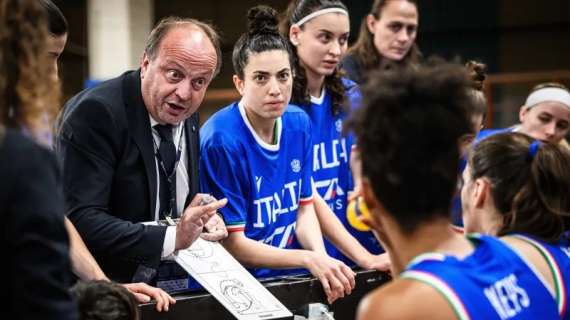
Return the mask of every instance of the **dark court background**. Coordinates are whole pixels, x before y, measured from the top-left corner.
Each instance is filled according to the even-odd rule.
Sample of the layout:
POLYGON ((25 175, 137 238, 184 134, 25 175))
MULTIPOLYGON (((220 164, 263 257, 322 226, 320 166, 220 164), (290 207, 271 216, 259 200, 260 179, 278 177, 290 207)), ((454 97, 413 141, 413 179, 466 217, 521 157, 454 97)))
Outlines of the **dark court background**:
MULTIPOLYGON (((463 60, 476 59, 488 64, 490 77, 487 90, 493 109, 493 126, 505 126, 516 122, 516 114, 530 88, 539 82, 556 80, 570 85, 570 0, 480 0, 476 1, 458 0, 418 0, 420 20, 419 34, 417 41, 424 56, 438 55, 449 59, 456 58, 463 60)), ((229 102, 227 95, 233 87, 231 82, 232 70, 230 58, 233 45, 241 33, 245 31, 245 15, 249 7, 264 3, 282 12, 289 1, 266 0, 262 1, 240 0, 231 1, 223 0, 193 1, 171 0, 154 0, 154 20, 171 15, 188 16, 212 22, 220 31, 223 41, 224 64, 221 73, 212 84, 201 111, 204 118, 229 102)), ((67 98, 81 90, 88 77, 87 0, 54 0, 68 19, 70 26, 69 42, 61 60, 61 70, 64 87, 64 97, 67 98)), ((372 0, 345 0, 351 15, 351 39, 356 38, 362 17, 369 11, 372 0)))

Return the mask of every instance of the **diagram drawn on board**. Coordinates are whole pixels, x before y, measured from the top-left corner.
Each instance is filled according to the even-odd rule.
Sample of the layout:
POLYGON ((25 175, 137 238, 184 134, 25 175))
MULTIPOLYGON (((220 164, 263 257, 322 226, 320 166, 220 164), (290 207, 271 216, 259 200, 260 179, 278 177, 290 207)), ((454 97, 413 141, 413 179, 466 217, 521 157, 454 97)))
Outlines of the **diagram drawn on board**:
MULTIPOLYGON (((190 248, 179 253, 179 255, 185 256, 186 254, 193 262, 193 268, 197 270, 201 274, 211 272, 223 272, 222 263, 221 259, 214 257, 214 251, 215 243, 207 241, 196 241, 195 245, 191 246, 190 248)), ((231 270, 231 266, 230 268, 227 270, 231 270)))
POLYGON ((261 319, 272 319, 293 316, 288 309, 278 300, 260 283, 228 252, 218 242, 211 242, 198 238, 190 248, 178 252, 175 259, 182 267, 238 319, 248 320, 261 319))
POLYGON ((187 253, 199 259, 207 259, 212 257, 213 255, 214 248, 214 244, 213 242, 205 241, 200 241, 194 246, 193 246, 187 250, 187 253))
POLYGON ((236 279, 231 279, 227 280, 220 281, 220 290, 228 302, 229 302, 237 309, 238 313, 243 314, 250 312, 256 312, 263 311, 264 307, 254 298, 252 294, 247 291, 242 282, 236 279))

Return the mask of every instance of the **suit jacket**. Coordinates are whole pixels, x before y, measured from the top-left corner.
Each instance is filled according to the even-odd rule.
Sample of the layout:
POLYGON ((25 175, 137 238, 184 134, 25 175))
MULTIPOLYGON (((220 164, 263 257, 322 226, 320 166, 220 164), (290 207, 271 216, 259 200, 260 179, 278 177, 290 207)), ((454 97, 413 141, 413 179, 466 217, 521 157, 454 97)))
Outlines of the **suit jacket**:
MULTIPOLYGON (((63 182, 67 215, 75 225, 98 262, 109 277, 117 281, 132 281, 136 270, 156 270, 160 262, 166 228, 162 226, 147 226, 138 222, 154 220, 157 188, 157 176, 149 115, 142 99, 140 77, 140 71, 129 71, 114 79, 105 82, 94 88, 85 90, 69 100, 65 106, 56 142, 56 150, 63 167, 63 182)), ((190 190, 187 202, 199 191, 198 173, 199 122, 197 113, 185 121, 188 170, 190 190)))
POLYGON ((8 319, 77 319, 76 306, 68 291, 71 273, 69 259, 69 247, 63 212, 63 198, 59 187, 59 173, 56 160, 52 153, 19 133, 8 130, 4 138, 0 137, 0 210, 3 220, 0 226, 4 258, 1 267, 4 287, 1 294, 4 307, 0 310, 0 318, 8 319))

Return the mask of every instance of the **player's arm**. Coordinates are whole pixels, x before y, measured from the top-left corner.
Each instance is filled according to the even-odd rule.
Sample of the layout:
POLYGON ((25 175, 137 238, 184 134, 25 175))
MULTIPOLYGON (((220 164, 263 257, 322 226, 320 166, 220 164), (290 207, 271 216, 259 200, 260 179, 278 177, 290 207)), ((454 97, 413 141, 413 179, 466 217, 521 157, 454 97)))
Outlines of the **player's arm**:
POLYGON ((340 261, 332 258, 328 256, 325 249, 319 223, 312 202, 300 204, 297 217, 296 228, 296 235, 299 242, 305 249, 313 251, 315 254, 312 259, 308 260, 306 268, 310 270, 315 277, 319 278, 328 297, 330 302, 342 297, 346 294, 350 294, 355 285, 355 274, 350 268, 340 261))
POLYGON ((109 280, 87 248, 81 237, 74 226, 69 219, 65 217, 65 224, 70 240, 70 259, 73 273, 83 281, 94 280, 109 280))
POLYGON ((314 201, 313 201, 318 193, 314 192, 313 197, 309 202, 300 203, 298 211, 295 231, 299 242, 303 248, 322 254, 326 254, 321 231, 321 227, 317 218, 314 208, 314 201))
POLYGON ((312 275, 318 278, 322 283, 329 302, 331 303, 345 294, 345 287, 350 288, 354 286, 354 277, 352 271, 341 262, 331 258, 324 254, 302 249, 283 249, 275 247, 247 238, 243 231, 230 231, 229 237, 221 242, 227 250, 238 260, 245 265, 249 266, 279 269, 304 268, 308 269, 312 275), (352 275, 352 286, 347 278, 344 274, 345 272, 352 275))
POLYGON ((361 179, 362 175, 361 162, 360 152, 356 144, 351 147, 351 152, 349 162, 350 169, 353 181, 354 188, 349 194, 349 201, 354 199, 360 195, 361 189, 361 179))
POLYGON ((223 246, 238 260, 243 264, 247 266, 265 268, 282 269, 305 268, 305 260, 313 253, 306 250, 286 249, 278 248, 246 237, 243 231, 231 231, 227 239, 222 241, 223 246))
POLYGON ((390 263, 388 255, 384 253, 379 255, 374 255, 361 245, 356 238, 350 234, 346 228, 318 193, 317 191, 314 191, 314 205, 318 221, 322 229, 323 235, 345 255, 355 262, 361 267, 365 269, 375 269, 387 272, 390 268, 390 263))
MULTIPOLYGON (((72 223, 65 217, 65 224, 70 240, 70 257, 73 273, 83 281, 94 280, 101 280, 110 281, 100 267, 88 249, 72 223)), ((152 299, 156 300, 156 307, 157 311, 168 311, 170 304, 174 304, 176 301, 162 289, 156 288, 143 283, 128 283, 122 285, 130 291, 135 297, 139 303, 147 303, 152 299)))

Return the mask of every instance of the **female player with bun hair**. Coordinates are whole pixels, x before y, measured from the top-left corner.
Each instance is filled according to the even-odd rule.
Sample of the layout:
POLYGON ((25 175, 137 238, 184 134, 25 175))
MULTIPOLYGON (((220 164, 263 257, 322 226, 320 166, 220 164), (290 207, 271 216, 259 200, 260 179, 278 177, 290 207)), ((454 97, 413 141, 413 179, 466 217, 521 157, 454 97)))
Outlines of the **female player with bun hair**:
POLYGON ((228 198, 228 204, 221 211, 230 233, 228 238, 223 244, 241 263, 253 267, 252 272, 256 277, 271 277, 303 272, 300 268, 306 268, 321 281, 329 302, 350 293, 354 285, 354 273, 343 263, 327 255, 313 204, 313 191, 311 181, 313 165, 313 146, 311 140, 311 122, 304 111, 289 104, 293 82, 293 57, 288 41, 278 34, 276 11, 266 6, 257 6, 248 11, 249 24, 247 33, 243 34, 234 46, 232 59, 235 73, 233 81, 242 98, 217 112, 206 122, 201 130, 201 156, 200 169, 202 189, 217 198, 228 198))

